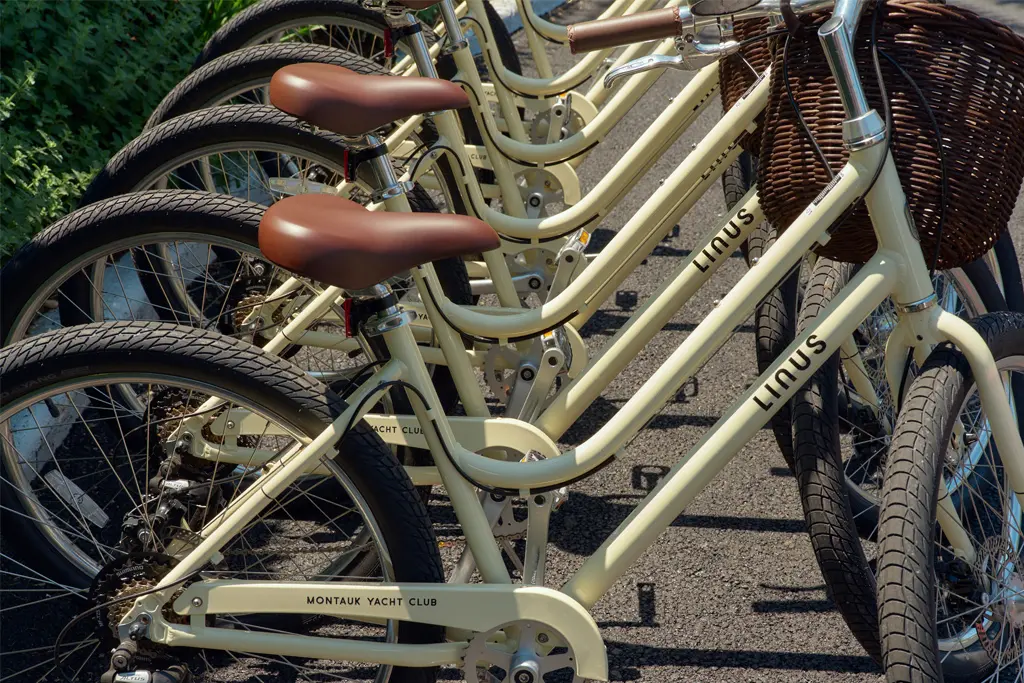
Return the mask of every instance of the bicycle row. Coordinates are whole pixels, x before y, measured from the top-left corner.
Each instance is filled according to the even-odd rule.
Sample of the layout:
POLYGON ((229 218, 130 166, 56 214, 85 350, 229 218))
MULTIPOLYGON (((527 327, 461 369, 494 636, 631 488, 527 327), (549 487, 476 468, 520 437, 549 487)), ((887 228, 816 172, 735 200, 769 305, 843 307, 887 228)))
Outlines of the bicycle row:
POLYGON ((435 680, 438 666, 457 667, 468 681, 609 680, 603 641, 589 610, 760 428, 769 423, 797 483, 814 552, 831 597, 856 638, 892 680, 1020 681, 1023 631, 1020 565, 1024 449, 1016 406, 1024 396, 1024 302, 1018 258, 1006 229, 1024 178, 1024 38, 963 9, 920 1, 752 3, 614 3, 597 21, 559 28, 518 3, 538 78, 523 75, 503 25, 484 0, 359 4, 268 0, 246 10, 214 36, 191 73, 154 112, 145 131, 107 164, 74 212, 37 236, 2 268, 3 476, 5 543, 15 534, 20 557, 3 554, 12 588, 8 615, 48 601, 75 615, 45 644, 35 632, 3 646, 18 680, 132 680, 131 675, 207 680, 247 656, 287 670, 288 680, 435 680), (549 522, 574 485, 611 461, 752 314, 760 376, 564 585, 545 582, 549 522), (737 249, 750 268, 641 388, 589 438, 565 452, 558 441, 737 249), (590 353, 581 328, 720 177, 729 208, 601 350, 590 353), (667 67, 696 72, 612 169, 584 194, 575 170, 667 67), (720 92, 724 113, 640 209, 595 254, 590 234, 720 92), (446 496, 467 541, 456 564, 446 573, 424 502, 446 496), (565 74, 551 74, 544 42, 590 52, 565 74), (436 5, 442 20, 428 30, 413 12, 436 5), (481 70, 467 34, 482 50, 481 70))

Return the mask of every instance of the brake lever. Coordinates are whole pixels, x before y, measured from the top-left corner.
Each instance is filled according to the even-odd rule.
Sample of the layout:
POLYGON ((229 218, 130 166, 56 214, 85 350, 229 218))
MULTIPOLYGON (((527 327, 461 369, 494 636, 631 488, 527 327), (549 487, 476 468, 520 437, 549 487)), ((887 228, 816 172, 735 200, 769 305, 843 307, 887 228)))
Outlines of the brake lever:
POLYGON ((667 68, 682 70, 695 71, 716 62, 723 57, 738 52, 741 43, 733 40, 723 42, 711 44, 703 44, 698 42, 684 43, 677 41, 681 54, 677 56, 653 55, 637 59, 609 71, 604 78, 604 87, 609 89, 616 80, 656 69, 667 68))
POLYGON ((609 89, 615 81, 641 73, 657 69, 670 68, 687 71, 689 67, 682 56, 652 55, 633 60, 608 72, 604 78, 604 87, 609 89))

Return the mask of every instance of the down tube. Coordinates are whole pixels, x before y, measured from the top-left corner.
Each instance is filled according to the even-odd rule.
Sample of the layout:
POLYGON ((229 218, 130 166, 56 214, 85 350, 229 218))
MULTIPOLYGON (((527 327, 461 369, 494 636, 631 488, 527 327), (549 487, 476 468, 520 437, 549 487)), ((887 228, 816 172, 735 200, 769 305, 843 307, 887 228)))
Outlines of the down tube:
POLYGON ((742 448, 794 394, 891 291, 898 277, 900 259, 890 252, 879 252, 869 261, 848 286, 841 291, 812 328, 800 335, 750 389, 676 465, 563 587, 562 591, 589 608, 602 596, 742 448))

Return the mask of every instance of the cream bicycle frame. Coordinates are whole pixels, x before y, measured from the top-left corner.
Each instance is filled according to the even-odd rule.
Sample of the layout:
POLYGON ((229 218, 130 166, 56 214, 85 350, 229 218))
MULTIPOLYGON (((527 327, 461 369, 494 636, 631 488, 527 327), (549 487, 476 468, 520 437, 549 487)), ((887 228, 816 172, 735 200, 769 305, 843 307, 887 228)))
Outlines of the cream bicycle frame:
MULTIPOLYGON (((480 318, 489 332, 491 322, 503 323, 496 340, 503 344, 519 330, 538 333, 559 317, 571 322, 570 339, 580 351, 584 345, 575 332, 658 244, 664 235, 718 178, 739 154, 738 139, 755 125, 754 120, 767 101, 768 71, 709 133, 643 207, 565 291, 538 309, 512 309, 520 303, 502 254, 494 250, 483 255, 504 308, 481 308, 479 313, 451 303, 436 284, 436 277, 416 275, 417 288, 439 302, 444 316, 428 307, 427 317, 442 354, 427 353, 427 361, 447 364, 468 416, 485 417, 490 415, 473 369, 482 363, 482 355, 468 354, 456 332, 440 322, 450 315, 459 327, 464 314, 480 318), (525 319, 533 325, 531 330, 518 321, 525 319)), ((714 273, 726 254, 733 252, 764 217, 752 189, 734 212, 706 236, 706 240, 681 267, 675 278, 662 289, 681 305, 714 273)), ((596 379, 604 368, 624 363, 653 337, 674 310, 664 306, 644 306, 620 333, 631 341, 629 356, 611 357, 595 371, 581 370, 580 387, 558 401, 567 403, 566 415, 555 423, 568 425, 604 387, 596 379)), ((309 332, 306 328, 330 310, 344 292, 338 287, 328 287, 312 300, 263 348, 270 353, 280 353, 287 345, 296 344, 338 349, 355 349, 356 343, 337 335, 309 332)), ((713 66, 701 70, 660 120, 676 116, 679 110, 697 115, 717 89, 718 68, 713 66)), ((430 155, 435 160, 439 149, 451 150, 459 164, 455 167, 463 173, 459 184, 472 192, 477 178, 456 147, 445 145, 449 135, 458 135, 458 120, 452 112, 443 112, 434 118, 442 138, 430 155)), ((388 211, 410 212, 407 197, 398 195, 385 200, 384 206, 388 211)), ((269 300, 279 299, 302 285, 292 278, 270 293, 269 300)), ((391 443, 402 431, 381 432, 391 443)), ((431 473, 424 472, 417 481, 430 481, 431 473)), ((382 417, 377 424, 384 426, 391 418, 382 417)), ((419 327, 422 340, 429 330, 419 327)), ((647 144, 654 145, 659 138, 651 137, 647 144)))
MULTIPOLYGON (((499 178, 498 187, 488 186, 480 189, 487 198, 501 196, 506 206, 521 204, 521 198, 515 188, 515 172, 531 168, 545 168, 557 178, 564 189, 566 204, 574 204, 579 193, 579 183, 572 169, 582 163, 586 155, 637 102, 661 74, 653 73, 632 80, 618 92, 605 109, 599 112, 597 107, 607 99, 609 92, 601 82, 594 85, 596 102, 575 93, 574 110, 583 114, 587 122, 584 129, 565 140, 543 144, 531 143, 519 116, 518 107, 522 106, 537 111, 546 111, 551 105, 537 94, 517 95, 526 91, 564 94, 568 81, 581 82, 592 76, 612 50, 590 53, 561 79, 527 79, 506 69, 500 60, 489 23, 476 18, 484 16, 483 0, 469 0, 454 11, 474 32, 482 44, 485 62, 494 82, 487 88, 478 77, 476 64, 468 48, 457 49, 453 55, 460 72, 476 77, 466 84, 479 106, 487 108, 489 129, 485 129, 490 140, 483 148, 462 143, 460 135, 451 138, 465 148, 467 158, 475 167, 493 169, 499 178), (498 121, 490 117, 490 104, 496 100, 504 124, 511 137, 504 136, 498 121), (493 164, 494 155, 499 152, 514 166, 506 169, 493 164)), ((414 147, 407 137, 422 125, 423 116, 416 116, 409 119, 386 139, 389 148, 399 157, 411 153, 414 147)), ((605 13, 611 16, 613 8, 628 13, 647 9, 654 4, 652 0, 632 0, 631 6, 620 0, 605 13)), ((393 70, 396 74, 413 75, 419 72, 411 55, 406 55, 393 70)), ((651 49, 647 44, 641 44, 627 49, 613 64, 618 65, 651 49)), ((655 44, 654 54, 669 54, 674 48, 670 39, 655 44)), ((441 43, 435 43, 422 58, 436 60, 441 50, 441 43)), ((428 176, 419 179, 430 189, 440 189, 435 179, 428 176)), ((682 0, 670 0, 668 7, 678 5, 682 0)), ((453 0, 444 0, 446 6, 453 0)))
MULTIPOLYGON (((201 533, 203 539, 159 584, 166 590, 138 599, 122 625, 144 611, 153 617, 149 638, 174 646, 200 647, 411 666, 459 664, 468 631, 482 631, 521 619, 535 619, 555 630, 575 654, 578 676, 607 681, 607 660, 597 626, 587 612, 730 460, 887 296, 903 304, 919 304, 935 297, 931 279, 909 221, 906 201, 892 158, 884 144, 855 151, 834 181, 791 225, 633 397, 598 432, 577 448, 545 460, 521 462, 494 460, 468 450, 459 443, 446 416, 437 409, 438 400, 412 334, 404 325, 383 334, 392 358, 351 396, 352 404, 316 438, 266 465, 261 481, 236 498, 201 533), (427 406, 410 390, 411 403, 485 584, 315 583, 207 580, 189 585, 173 602, 175 611, 190 618, 188 626, 168 623, 159 612, 178 582, 204 566, 228 540, 297 477, 328 456, 362 402, 382 393, 381 384, 401 377, 424 394, 427 406), (782 280, 814 244, 828 239, 827 230, 864 192, 880 248, 818 318, 692 448, 559 590, 511 583, 473 483, 498 487, 532 500, 552 488, 591 473, 627 444, 751 313, 756 303, 782 280), (450 642, 422 646, 364 642, 275 633, 251 633, 205 625, 208 613, 324 613, 366 621, 411 620, 448 627, 450 642), (313 595, 329 597, 330 606, 314 605, 313 595), (870 182, 881 162, 881 171, 873 187, 870 182)), ((967 356, 1012 488, 1024 503, 1024 448, 994 360, 981 337, 970 325, 933 304, 902 315, 889 345, 922 350, 939 341, 953 341, 967 356)), ((969 557, 974 548, 950 504, 938 515, 941 527, 958 551, 969 557)), ((543 564, 544 539, 528 535, 527 557, 543 564)), ((413 271, 418 280, 432 277, 429 263, 413 271)))

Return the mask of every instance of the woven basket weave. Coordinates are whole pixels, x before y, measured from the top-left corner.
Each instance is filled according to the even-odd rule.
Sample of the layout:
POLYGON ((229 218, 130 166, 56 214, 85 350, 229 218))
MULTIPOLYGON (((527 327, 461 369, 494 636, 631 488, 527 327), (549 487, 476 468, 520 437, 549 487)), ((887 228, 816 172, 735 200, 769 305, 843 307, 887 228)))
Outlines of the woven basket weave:
MULTIPOLYGON (((756 80, 756 74, 764 73, 771 61, 771 54, 767 39, 746 45, 741 51, 719 62, 719 73, 723 110, 728 111, 756 80)), ((736 22, 734 28, 735 40, 740 41, 768 32, 768 19, 756 19, 736 22)), ((756 154, 760 151, 763 114, 757 118, 758 126, 756 130, 743 136, 739 142, 746 151, 756 154)))
MULTIPOLYGON (((877 26, 878 47, 896 59, 922 89, 940 127, 948 182, 946 216, 937 266, 949 269, 973 261, 988 251, 1007 226, 1024 177, 1024 39, 1006 27, 954 6, 911 0, 890 0, 877 26)), ((829 177, 799 124, 785 90, 782 63, 784 38, 772 39, 773 66, 760 153, 760 198, 767 218, 781 228, 792 222, 827 184, 829 177)), ((883 56, 879 58, 893 113, 893 152, 926 260, 930 263, 935 252, 941 201, 941 174, 935 132, 913 88, 883 56)), ((813 27, 791 40, 789 51, 789 84, 807 123, 834 172, 841 168, 849 155, 843 147, 841 124, 846 115, 813 27)), ((859 264, 869 259, 876 249, 876 239, 865 207, 861 205, 817 252, 830 258, 859 264)), ((870 104, 883 113, 869 48, 871 16, 867 11, 861 21, 855 53, 870 104)), ((824 17, 806 17, 807 25, 824 17)))

